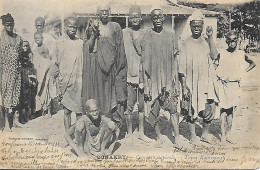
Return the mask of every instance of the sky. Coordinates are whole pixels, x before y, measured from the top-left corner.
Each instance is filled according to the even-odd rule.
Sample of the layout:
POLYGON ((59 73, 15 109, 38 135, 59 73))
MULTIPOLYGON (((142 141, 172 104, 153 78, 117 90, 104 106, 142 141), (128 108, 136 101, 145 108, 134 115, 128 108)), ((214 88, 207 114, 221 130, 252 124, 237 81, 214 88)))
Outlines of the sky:
MULTIPOLYGON (((62 17, 61 14, 64 14, 64 17, 70 14, 75 11, 83 11, 89 7, 105 2, 110 0, 0 0, 0 17, 4 14, 9 13, 14 17, 15 21, 15 25, 16 29, 20 30, 26 28, 29 32, 34 30, 34 21, 36 17, 41 16, 43 17, 48 15, 47 21, 52 18, 58 17, 62 17)), ((182 0, 189 2, 200 2, 208 4, 209 3, 232 3, 247 2, 253 0, 182 0)), ((142 1, 147 2, 147 0, 120 0, 119 2, 129 2, 138 1, 139 4, 142 1)), ((163 1, 167 0, 149 0, 149 3, 154 2, 163 1)), ((172 2, 176 2, 176 0, 171 0, 172 2)))

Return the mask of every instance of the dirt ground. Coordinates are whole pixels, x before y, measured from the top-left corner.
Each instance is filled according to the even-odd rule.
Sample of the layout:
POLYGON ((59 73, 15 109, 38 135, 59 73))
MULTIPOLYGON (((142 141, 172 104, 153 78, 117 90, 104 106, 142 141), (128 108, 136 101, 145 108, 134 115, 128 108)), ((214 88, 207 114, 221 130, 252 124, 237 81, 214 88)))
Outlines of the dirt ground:
MULTIPOLYGON (((244 81, 241 85, 241 103, 234 115, 231 139, 235 141, 235 145, 227 144, 227 147, 231 147, 238 146, 236 147, 253 146, 260 147, 259 142, 260 127, 259 123, 260 119, 260 102, 259 98, 260 94, 260 78, 259 74, 260 66, 260 54, 252 56, 257 66, 255 69, 248 73, 244 81)), ((50 141, 64 143, 64 136, 63 114, 62 110, 60 110, 50 118, 40 116, 23 125, 22 128, 15 128, 10 132, 0 132, 0 136, 15 134, 21 134, 30 135, 30 137, 47 139, 50 141)), ((147 144, 137 139, 137 133, 134 131, 134 145, 130 146, 125 144, 125 140, 124 136, 126 132, 126 128, 125 126, 121 129, 120 138, 115 146, 114 153, 116 155, 124 154, 125 155, 147 155, 155 153, 160 153, 164 155, 169 155, 174 154, 178 155, 185 154, 185 151, 178 151, 173 147, 174 139, 171 129, 171 125, 168 121, 164 121, 161 125, 161 129, 164 135, 164 142, 162 148, 153 148, 154 142, 147 144)), ((215 119, 212 124, 210 130, 214 144, 210 145, 203 142, 200 143, 204 146, 216 148, 220 145, 220 123, 218 119, 215 119)), ((184 122, 180 122, 180 133, 184 148, 192 151, 193 145, 189 144, 190 135, 187 124, 184 122)), ((150 138, 154 139, 155 135, 147 123, 145 123, 145 132, 150 138)), ((198 136, 201 136, 202 128, 201 120, 200 119, 196 125, 196 132, 198 136)), ((66 147, 61 149, 69 153, 72 151, 70 147, 66 147)), ((72 114, 72 122, 75 122, 75 114, 72 114)), ((134 122, 138 122, 137 121, 137 115, 135 114, 134 122)), ((229 149, 230 154, 234 152, 229 149)), ((242 153, 250 154, 246 151, 242 153)), ((135 127, 137 128, 137 124, 135 123, 135 127)), ((255 154, 253 151, 251 154, 255 154)), ((259 152, 257 152, 258 155, 259 157, 259 152)))

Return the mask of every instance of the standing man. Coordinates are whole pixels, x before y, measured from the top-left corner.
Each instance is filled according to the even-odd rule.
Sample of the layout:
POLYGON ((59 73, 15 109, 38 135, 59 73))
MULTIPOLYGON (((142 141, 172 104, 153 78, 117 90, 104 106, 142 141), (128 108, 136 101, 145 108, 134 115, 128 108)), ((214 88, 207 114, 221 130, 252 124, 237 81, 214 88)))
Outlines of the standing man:
POLYGON ((210 142, 209 139, 209 128, 210 124, 214 117, 215 108, 215 104, 218 100, 215 89, 214 83, 216 79, 216 74, 214 75, 215 71, 212 60, 215 60, 217 57, 217 51, 213 41, 212 34, 213 32, 212 27, 207 27, 207 32, 208 40, 205 39, 202 34, 204 22, 202 13, 199 10, 194 12, 190 18, 190 27, 192 35, 186 39, 183 43, 181 48, 181 52, 179 58, 180 78, 182 83, 183 89, 183 98, 190 98, 191 103, 192 107, 189 111, 190 114, 186 116, 186 121, 188 122, 191 133, 191 142, 195 144, 200 140, 196 135, 195 130, 195 122, 198 116, 198 115, 203 118, 204 126, 202 137, 201 139, 206 142, 210 142))
POLYGON ((77 38, 76 34, 78 27, 78 20, 73 17, 69 17, 64 21, 65 29, 65 34, 64 38, 58 40, 57 44, 56 53, 57 55, 55 63, 58 69, 59 79, 59 86, 60 92, 59 96, 60 102, 63 106, 64 112, 64 123, 66 132, 70 128, 71 124, 71 113, 74 112, 76 113, 77 117, 81 116, 82 110, 81 89, 82 91, 82 65, 83 57, 82 59, 83 45, 83 41, 77 38))
POLYGON ((109 5, 102 5, 98 10, 99 16, 99 20, 94 20, 90 25, 91 28, 87 29, 89 32, 89 29, 92 33, 87 41, 84 45, 83 53, 84 57, 83 76, 83 95, 83 104, 89 99, 94 99, 98 101, 98 103, 102 103, 101 108, 101 112, 108 117, 110 117, 115 121, 119 123, 123 115, 127 97, 126 81, 127 67, 127 63, 125 55, 125 51, 123 41, 123 36, 122 31, 120 25, 114 22, 110 22, 109 19, 110 9, 109 5))
POLYGON ((177 146, 180 145, 179 136, 179 126, 177 108, 179 92, 178 69, 178 65, 176 55, 177 46, 175 38, 173 33, 166 31, 163 27, 163 23, 164 19, 163 12, 160 8, 156 8, 151 11, 151 16, 152 22, 154 27, 148 30, 145 34, 143 38, 141 43, 142 69, 142 81, 144 85, 144 96, 145 104, 147 109, 145 109, 148 116, 148 120, 151 125, 155 127, 155 129, 157 136, 157 142, 155 147, 162 147, 163 140, 162 139, 162 135, 160 131, 159 123, 162 117, 166 117, 160 114, 160 110, 162 109, 168 113, 168 118, 171 122, 173 126, 174 130, 175 142, 177 146))
POLYGON ((144 105, 143 86, 141 90, 139 85, 139 81, 140 63, 141 59, 140 48, 140 42, 144 34, 143 30, 141 28, 141 10, 139 6, 132 6, 129 11, 129 22, 131 27, 123 30, 123 34, 125 50, 126 55, 127 59, 128 68, 127 77, 127 86, 128 96, 127 105, 127 109, 125 113, 127 125, 128 132, 127 143, 132 144, 133 140, 132 131, 133 131, 132 126, 132 116, 134 107, 136 102, 138 103, 139 121, 139 134, 138 138, 146 142, 150 142, 149 138, 144 135, 144 128, 143 124, 144 120, 144 105))

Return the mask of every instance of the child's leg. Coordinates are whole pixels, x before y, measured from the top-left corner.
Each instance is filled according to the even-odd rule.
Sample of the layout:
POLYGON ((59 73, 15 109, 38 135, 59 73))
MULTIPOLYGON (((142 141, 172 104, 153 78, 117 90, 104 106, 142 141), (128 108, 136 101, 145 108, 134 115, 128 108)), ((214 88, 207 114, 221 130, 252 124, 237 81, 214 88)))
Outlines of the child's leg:
POLYGON ((227 123, 227 113, 226 109, 221 108, 220 115, 221 130, 221 142, 225 142, 226 140, 227 123))

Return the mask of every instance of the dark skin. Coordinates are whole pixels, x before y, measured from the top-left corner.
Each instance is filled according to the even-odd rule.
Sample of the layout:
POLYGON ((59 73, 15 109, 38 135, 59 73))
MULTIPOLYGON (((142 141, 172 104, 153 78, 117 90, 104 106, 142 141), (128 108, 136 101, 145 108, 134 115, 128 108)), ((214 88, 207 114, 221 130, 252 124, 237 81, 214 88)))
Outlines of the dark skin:
MULTIPOLYGON (((4 28, 4 29, 6 32, 8 36, 7 37, 9 42, 12 47, 14 47, 16 45, 17 41, 16 38, 17 36, 18 35, 13 32, 14 26, 14 21, 8 21, 3 24, 4 28)), ((7 115, 11 114, 9 112, 11 111, 12 114, 15 114, 13 118, 13 126, 16 127, 20 127, 21 125, 18 121, 18 115, 17 111, 6 109, 5 110, 5 122, 6 122, 5 126, 4 131, 11 131, 9 124, 10 124, 9 119, 8 121, 7 115)))
MULTIPOLYGON (((100 110, 96 102, 94 102, 91 98, 91 101, 86 103, 87 113, 79 119, 76 122, 65 134, 65 138, 69 144, 75 151, 79 157, 86 157, 95 158, 90 152, 89 140, 92 138, 93 133, 89 128, 88 130, 89 124, 89 118, 92 122, 96 121, 100 118, 100 114, 99 110, 100 110), (77 144, 76 145, 73 141, 74 136, 76 139, 77 144)), ((118 129, 112 121, 111 122, 107 122, 103 128, 100 128, 100 132, 101 136, 99 143, 100 143, 100 155, 109 155, 111 154, 118 137, 119 133, 119 127, 118 129), (106 148, 106 147, 108 143, 110 144, 108 148, 106 148)))
MULTIPOLYGON (((234 144, 234 142, 229 138, 231 130, 233 118, 233 115, 235 107, 233 107, 226 109, 222 108, 221 111, 221 135, 222 133, 221 139, 221 143, 229 142, 230 143, 234 144)), ((237 47, 238 42, 238 38, 235 34, 231 34, 226 37, 226 42, 228 45, 227 51, 231 53, 235 52, 237 47)), ((245 60, 249 65, 247 69, 246 68, 246 72, 248 72, 253 69, 256 65, 248 56, 249 55, 245 54, 245 60)), ((230 81, 228 80, 224 80, 225 83, 227 83, 230 81)), ((218 55, 218 59, 220 59, 220 57, 222 56, 218 55)))
POLYGON ((16 35, 13 31, 14 27, 14 22, 7 22, 3 25, 4 27, 4 29, 8 35, 8 38, 11 45, 12 46, 14 47, 16 43, 16 41, 17 33, 16 35))
MULTIPOLYGON (((64 37, 69 39, 72 40, 76 40, 77 38, 76 39, 76 34, 78 26, 78 21, 74 18, 68 18, 67 20, 66 18, 64 25, 65 23, 65 32, 67 36, 68 37, 64 37)), ((73 112, 65 107, 63 107, 64 109, 64 122, 65 130, 68 131, 71 126, 71 112, 73 112)), ((79 113, 75 114, 77 115, 77 119, 79 118, 81 114, 79 113)))
POLYGON ((78 21, 75 19, 70 18, 72 19, 67 19, 65 23, 65 31, 67 35, 71 40, 75 40, 76 38, 76 34, 78 27, 78 21))
MULTIPOLYGON (((190 23, 190 27, 193 39, 198 39, 201 37, 203 29, 204 24, 203 20, 192 20, 190 23)), ((213 31, 212 27, 210 26, 209 25, 206 29, 206 33, 208 37, 207 41, 210 49, 210 56, 213 61, 217 59, 217 50, 212 37, 213 31)), ((179 79, 181 83, 182 89, 182 93, 184 98, 190 98, 190 92, 189 88, 186 84, 186 78, 184 74, 183 73, 179 73, 179 79)), ((195 129, 195 122, 193 121, 190 122, 188 122, 191 134, 191 140, 195 145, 198 140, 198 137, 196 136, 195 129)), ((204 140, 208 142, 209 141, 208 137, 209 131, 209 123, 204 123, 203 133, 202 136, 204 140)))
MULTIPOLYGON (((140 37, 142 33, 141 29, 140 31, 141 25, 141 20, 142 20, 140 12, 134 11, 130 13, 129 14, 129 21, 131 24, 132 33, 133 37, 134 40, 140 37)), ((143 122, 144 118, 144 114, 143 112, 139 112, 139 134, 138 139, 142 140, 143 141, 148 143, 152 141, 147 137, 144 134, 144 127, 143 122)), ((128 114, 127 116, 126 114, 126 120, 128 132, 128 139, 126 143, 126 144, 131 145, 133 144, 133 137, 132 132, 133 134, 132 123, 132 114, 128 114)), ((143 89, 143 84, 142 87, 139 87, 143 89)))
POLYGON ((43 32, 44 25, 44 21, 36 21, 35 24, 36 30, 40 32, 43 32))
MULTIPOLYGON (((157 33, 161 33, 163 29, 163 23, 164 19, 163 12, 161 9, 156 9, 151 12, 151 18, 153 25, 153 31, 155 31, 157 33)), ((181 143, 180 144, 179 131, 178 113, 170 113, 171 115, 170 120, 173 126, 173 128, 175 139, 175 143, 176 147, 180 147, 181 143)), ((146 101, 150 101, 152 100, 151 95, 151 90, 152 84, 150 75, 148 75, 145 71, 144 81, 146 85, 147 83, 148 88, 145 88, 145 99, 146 101)), ((159 123, 159 118, 155 124, 155 131, 157 136, 157 140, 155 146, 153 147, 161 148, 163 143, 162 135, 160 130, 159 123)))
POLYGON ((155 9, 157 10, 153 10, 151 14, 151 19, 154 27, 153 30, 158 33, 160 33, 162 31, 163 27, 164 16, 163 15, 163 11, 159 9, 155 9))
POLYGON ((107 5, 103 6, 99 10, 99 20, 93 20, 90 26, 91 28, 89 29, 92 29, 93 35, 92 34, 89 40, 89 44, 90 52, 95 52, 97 47, 96 44, 97 44, 96 41, 102 32, 107 31, 108 28, 106 27, 109 21, 109 16, 110 10, 109 6, 105 6, 107 5))
MULTIPOLYGON (((236 50, 238 42, 238 37, 235 35, 229 35, 231 36, 227 37, 226 42, 228 44, 228 48, 227 51, 232 53, 236 50)), ((249 65, 249 66, 246 70, 246 72, 248 72, 253 69, 256 65, 249 57, 246 53, 245 56, 245 60, 249 65)), ((219 58, 218 59, 221 57, 219 56, 218 56, 219 58)))

